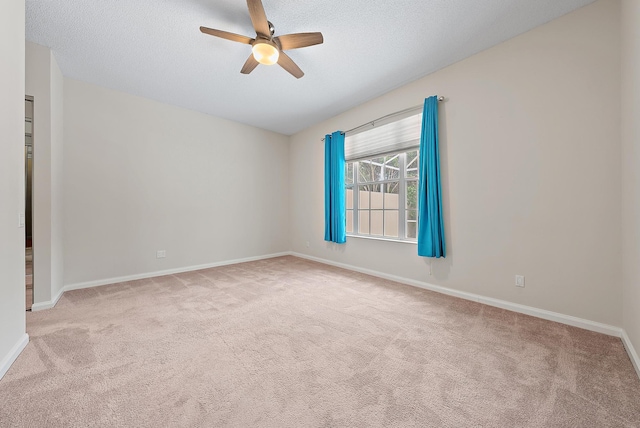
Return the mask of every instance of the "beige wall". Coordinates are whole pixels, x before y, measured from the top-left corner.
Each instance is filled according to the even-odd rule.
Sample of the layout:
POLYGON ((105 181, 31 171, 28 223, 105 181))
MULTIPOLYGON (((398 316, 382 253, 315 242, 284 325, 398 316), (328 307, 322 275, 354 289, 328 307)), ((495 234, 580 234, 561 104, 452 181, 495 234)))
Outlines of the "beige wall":
POLYGON ((63 229, 64 225, 63 210, 63 153, 64 105, 63 94, 64 78, 55 58, 51 53, 50 79, 51 83, 51 151, 51 237, 51 294, 54 299, 58 296, 64 286, 63 267, 63 229))
POLYGON ((278 134, 65 78, 64 89, 64 269, 65 285, 272 254, 288 250, 288 137, 278 134), (166 250, 166 259, 156 259, 156 250, 166 250))
POLYGON ((623 325, 636 351, 640 353, 640 160, 640 2, 636 0, 622 0, 622 166, 622 238, 623 260, 623 310, 624 318, 623 325))
POLYGON ((34 309, 38 309, 38 304, 49 302, 57 296, 63 286, 62 270, 63 266, 62 241, 62 157, 63 103, 62 96, 63 80, 61 72, 50 49, 30 42, 26 42, 26 94, 34 97, 34 129, 33 217, 34 285, 34 309))
POLYGON ((619 2, 602 0, 387 94, 291 137, 291 246, 294 251, 316 257, 542 309, 618 326, 622 324, 620 229, 614 226, 621 216, 620 131, 620 17, 619 2), (323 242, 323 135, 339 129, 348 129, 384 115, 420 104, 425 97, 436 94, 447 97, 440 111, 441 162, 448 258, 433 261, 433 275, 429 276, 429 260, 416 256, 416 245, 351 238, 343 246, 323 242), (526 288, 514 287, 514 274, 526 275, 526 288))
POLYGON ((2 377, 14 357, 19 345, 25 338, 25 266, 24 261, 25 229, 18 227, 19 213, 24 213, 24 115, 25 111, 24 94, 25 47, 24 49, 25 9, 24 0, 3 0, 0 4, 0 172, 0 377, 2 377))

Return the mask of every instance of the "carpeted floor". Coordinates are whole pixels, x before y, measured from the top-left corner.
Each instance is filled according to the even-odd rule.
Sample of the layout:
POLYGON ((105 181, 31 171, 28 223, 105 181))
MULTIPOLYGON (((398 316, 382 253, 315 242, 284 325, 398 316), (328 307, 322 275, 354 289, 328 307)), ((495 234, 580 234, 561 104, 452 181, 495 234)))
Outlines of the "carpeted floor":
POLYGON ((619 339, 291 257, 279 258, 64 293, 56 309, 26 314, 30 343, 0 383, 0 426, 9 427, 455 427, 640 427, 640 383, 619 339))

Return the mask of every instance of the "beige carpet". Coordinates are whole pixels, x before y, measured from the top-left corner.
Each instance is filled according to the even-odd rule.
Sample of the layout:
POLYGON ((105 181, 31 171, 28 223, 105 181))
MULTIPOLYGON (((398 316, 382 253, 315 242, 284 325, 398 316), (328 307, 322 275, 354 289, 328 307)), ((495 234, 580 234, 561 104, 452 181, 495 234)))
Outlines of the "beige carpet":
POLYGON ((0 383, 0 426, 6 427, 448 427, 640 427, 640 383, 619 339, 538 319, 295 258, 285 257, 65 293, 55 309, 26 314, 31 342, 0 383))

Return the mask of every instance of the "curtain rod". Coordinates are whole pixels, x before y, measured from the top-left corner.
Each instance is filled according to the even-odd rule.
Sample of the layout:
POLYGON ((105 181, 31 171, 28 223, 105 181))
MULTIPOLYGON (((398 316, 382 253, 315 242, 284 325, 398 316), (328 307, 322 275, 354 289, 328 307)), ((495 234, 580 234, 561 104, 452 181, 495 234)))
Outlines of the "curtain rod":
MULTIPOLYGON (((386 115, 365 123, 356 127, 350 129, 341 133, 344 135, 347 133, 352 132, 359 129, 370 125, 374 126, 376 122, 391 117, 398 115, 423 107, 424 103, 420 105, 418 105, 392 113, 386 115)), ((439 102, 443 102, 446 99, 442 96, 438 96, 437 99, 439 102)), ((324 136, 321 141, 325 140, 324 136)))

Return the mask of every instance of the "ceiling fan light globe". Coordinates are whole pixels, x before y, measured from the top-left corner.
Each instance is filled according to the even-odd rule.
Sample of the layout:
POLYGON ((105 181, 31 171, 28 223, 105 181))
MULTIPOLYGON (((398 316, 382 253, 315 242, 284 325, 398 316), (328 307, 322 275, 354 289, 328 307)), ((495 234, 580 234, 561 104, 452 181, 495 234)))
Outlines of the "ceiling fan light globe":
POLYGON ((279 53, 278 49, 270 44, 266 43, 255 43, 252 48, 252 52, 255 59, 257 61, 261 64, 268 65, 272 65, 277 63, 279 57, 279 53))

